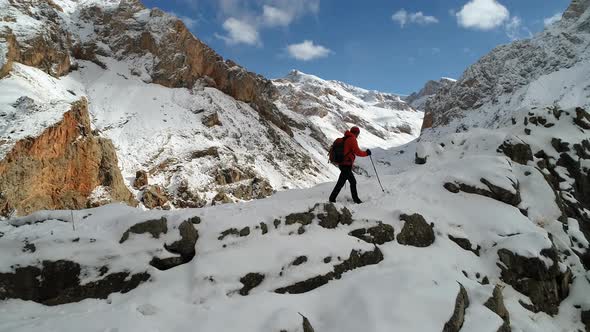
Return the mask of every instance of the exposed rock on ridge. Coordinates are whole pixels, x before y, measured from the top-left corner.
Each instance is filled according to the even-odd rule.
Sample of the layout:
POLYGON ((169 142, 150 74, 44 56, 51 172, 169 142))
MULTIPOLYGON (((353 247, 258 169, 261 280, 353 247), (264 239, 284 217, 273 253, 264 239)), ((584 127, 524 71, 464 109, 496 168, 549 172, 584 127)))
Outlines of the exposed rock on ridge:
POLYGON ((1 214, 6 216, 16 212, 19 216, 41 209, 81 209, 92 205, 89 199, 94 190, 102 186, 108 196, 106 202, 119 201, 134 205, 135 201, 123 182, 118 166, 118 162, 114 147, 109 140, 94 135, 91 131, 86 99, 82 99, 72 105, 71 110, 65 113, 62 121, 45 130, 40 136, 19 141, 0 163, 0 202, 1 214))

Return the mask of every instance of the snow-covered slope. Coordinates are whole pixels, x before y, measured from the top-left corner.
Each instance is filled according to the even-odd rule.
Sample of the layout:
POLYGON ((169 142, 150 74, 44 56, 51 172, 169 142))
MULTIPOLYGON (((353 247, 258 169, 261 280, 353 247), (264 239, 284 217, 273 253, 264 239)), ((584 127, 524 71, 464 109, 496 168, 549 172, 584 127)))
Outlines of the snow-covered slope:
POLYGON ((454 79, 444 77, 436 81, 432 80, 427 81, 424 86, 420 91, 411 94, 403 99, 413 108, 417 110, 424 110, 428 101, 433 98, 438 92, 444 88, 447 88, 453 85, 457 81, 454 79))
POLYGON ((147 329, 177 331, 197 328, 201 331, 310 331, 303 318, 317 331, 499 331, 575 331, 584 329, 581 313, 590 310, 590 287, 586 269, 588 246, 586 221, 570 214, 577 180, 567 175, 560 161, 575 155, 589 161, 588 118, 579 123, 576 110, 537 110, 517 112, 515 124, 500 130, 481 129, 447 136, 433 144, 417 143, 375 155, 387 193, 382 193, 374 178, 361 180, 359 185, 364 204, 350 206, 343 196, 335 206, 323 204, 332 186, 328 183, 311 189, 286 191, 259 201, 193 210, 165 211, 142 211, 118 205, 71 213, 41 212, 0 225, 0 297, 19 298, 4 301, 0 307, 0 330, 21 331, 55 330, 66 331, 143 331, 147 329), (524 119, 545 119, 552 127, 525 124, 524 119), (425 165, 414 165, 414 151, 427 160, 425 165), (61 281, 37 277, 50 272, 62 276, 61 281), (565 143, 585 148, 561 152, 565 143), (556 187, 551 174, 560 175, 565 181, 556 187), (21 292, 23 282, 34 286, 26 292, 21 292), (182 266, 188 244, 190 261, 182 266), (532 135, 526 136, 523 129, 533 129, 532 135), (561 137, 559 145, 552 138, 561 137))
POLYGON ((279 91, 278 103, 279 108, 294 118, 307 118, 321 130, 328 138, 330 142, 336 138, 341 137, 344 131, 355 125, 362 129, 362 133, 359 139, 359 144, 364 147, 371 148, 377 147, 386 148, 398 146, 416 138, 420 129, 423 113, 414 110, 396 95, 362 89, 337 81, 328 81, 312 75, 293 70, 286 77, 272 81, 279 91))
POLYGON ((590 0, 577 0, 565 11, 563 19, 532 38, 497 47, 466 70, 457 83, 441 91, 425 108, 428 127, 446 127, 450 132, 476 126, 491 128, 504 125, 511 117, 510 113, 522 107, 543 107, 547 105, 556 104, 562 107, 586 107, 590 106, 590 28, 590 0), (467 116, 470 112, 476 114, 467 116))
MULTIPOLYGON (((157 9, 147 9, 137 0, 89 0, 83 1, 61 0, 50 2, 35 0, 20 2, 0 0, 0 4, 4 17, 0 22, 0 51, 2 55, 0 89, 4 92, 0 98, 0 161, 22 139, 35 137, 61 120, 71 103, 83 97, 87 98, 93 129, 100 135, 111 140, 116 148, 122 174, 129 189, 142 201, 146 191, 156 193, 157 200, 145 206, 197 207, 214 202, 229 202, 264 197, 276 190, 307 187, 333 179, 338 170, 327 163, 327 146, 353 124, 366 129, 360 140, 363 148, 396 146, 416 138, 423 113, 414 112, 396 96, 354 88, 338 82, 327 82, 304 75, 290 75, 292 85, 278 82, 273 83, 221 57, 193 36, 178 19, 157 9), (309 95, 322 103, 321 108, 330 115, 323 118, 301 111, 299 102, 306 103, 299 94, 289 94, 292 88, 306 94, 326 89, 334 92, 335 96, 309 95), (148 172, 148 186, 134 184, 139 171, 148 172)), ((9 202, 7 210, 18 213, 19 202, 9 202)), ((58 187, 68 184, 54 183, 58 187)))

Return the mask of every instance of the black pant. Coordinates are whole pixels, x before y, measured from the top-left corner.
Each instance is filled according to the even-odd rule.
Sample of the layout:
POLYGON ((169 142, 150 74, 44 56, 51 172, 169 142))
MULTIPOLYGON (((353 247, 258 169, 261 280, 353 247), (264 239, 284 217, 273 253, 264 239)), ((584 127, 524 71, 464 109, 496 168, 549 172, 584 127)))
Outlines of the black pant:
POLYGON ((347 181, 349 182, 351 191, 352 198, 355 202, 359 201, 356 185, 356 180, 352 171, 352 166, 347 166, 341 165, 343 166, 339 166, 341 172, 338 180, 335 187, 332 192, 330 196, 330 201, 335 201, 339 193, 347 181))

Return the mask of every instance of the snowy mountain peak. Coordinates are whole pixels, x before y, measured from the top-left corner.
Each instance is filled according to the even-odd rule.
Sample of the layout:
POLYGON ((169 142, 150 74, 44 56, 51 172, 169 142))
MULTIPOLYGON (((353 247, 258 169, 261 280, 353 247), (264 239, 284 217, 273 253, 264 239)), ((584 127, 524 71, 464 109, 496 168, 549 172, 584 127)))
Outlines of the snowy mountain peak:
POLYGON ((363 89, 339 81, 323 79, 297 70, 293 70, 283 78, 272 81, 279 92, 277 104, 282 109, 293 117, 307 118, 315 124, 327 137, 329 142, 339 136, 353 125, 359 126, 367 134, 361 135, 360 140, 361 145, 371 148, 376 147, 386 148, 398 145, 414 139, 417 132, 417 121, 422 118, 422 113, 415 111, 397 95, 363 89))

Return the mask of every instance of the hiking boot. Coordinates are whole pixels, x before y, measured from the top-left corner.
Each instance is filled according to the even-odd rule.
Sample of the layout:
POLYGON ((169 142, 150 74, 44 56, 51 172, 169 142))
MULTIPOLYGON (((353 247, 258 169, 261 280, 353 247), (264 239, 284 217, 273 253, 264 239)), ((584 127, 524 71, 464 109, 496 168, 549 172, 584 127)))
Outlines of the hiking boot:
POLYGON ((355 198, 354 203, 358 204, 362 204, 363 203, 360 199, 356 199, 355 198))
POLYGON ((336 203, 336 200, 331 198, 329 200, 330 203, 336 203))

